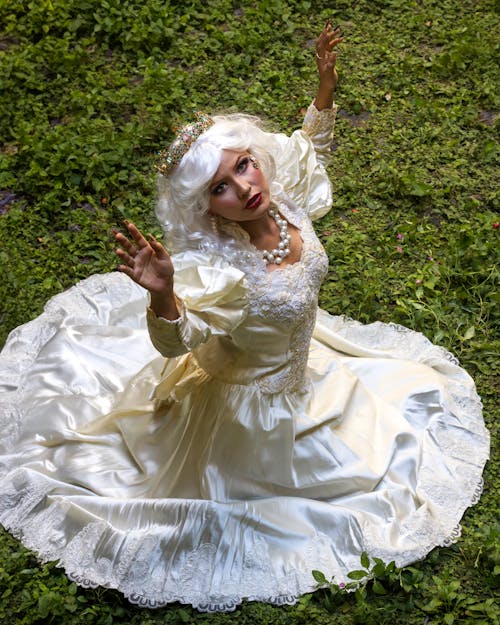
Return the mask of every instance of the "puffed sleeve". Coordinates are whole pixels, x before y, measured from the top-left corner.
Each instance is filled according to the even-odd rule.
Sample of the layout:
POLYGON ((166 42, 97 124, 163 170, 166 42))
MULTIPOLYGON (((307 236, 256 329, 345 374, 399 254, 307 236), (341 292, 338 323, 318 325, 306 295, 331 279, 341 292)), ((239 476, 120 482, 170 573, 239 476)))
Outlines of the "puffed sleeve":
POLYGON ((318 219, 327 213, 332 203, 332 197, 331 184, 325 168, 330 159, 335 120, 338 107, 334 104, 331 109, 325 109, 318 111, 312 102, 306 112, 301 129, 296 131, 289 137, 282 135, 275 136, 279 145, 275 153, 278 181, 287 195, 307 212, 312 220, 318 219))
POLYGON ((157 316, 149 307, 147 311, 147 324, 152 343, 161 354, 167 357, 175 357, 191 351, 214 335, 229 334, 244 320, 247 314, 247 291, 244 273, 233 267, 225 266, 220 258, 207 256, 201 253, 191 251, 171 257, 175 267, 174 280, 174 290, 180 311, 178 320, 170 321, 157 316))

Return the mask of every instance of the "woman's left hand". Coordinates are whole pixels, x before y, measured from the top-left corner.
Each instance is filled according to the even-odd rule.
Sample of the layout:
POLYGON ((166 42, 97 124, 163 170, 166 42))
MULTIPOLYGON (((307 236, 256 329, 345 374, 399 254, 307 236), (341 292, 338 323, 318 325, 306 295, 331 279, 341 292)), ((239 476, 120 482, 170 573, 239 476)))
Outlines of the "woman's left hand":
POLYGON ((118 246, 115 251, 121 262, 118 269, 127 275, 135 282, 147 290, 152 294, 169 296, 172 290, 174 270, 170 256, 163 246, 151 234, 148 241, 138 228, 132 222, 124 221, 132 241, 115 229, 113 233, 118 246))
POLYGON ((339 27, 333 28, 330 20, 327 20, 325 26, 316 41, 316 59, 321 81, 331 82, 334 88, 338 80, 338 76, 336 68, 337 53, 335 47, 344 40, 339 27))

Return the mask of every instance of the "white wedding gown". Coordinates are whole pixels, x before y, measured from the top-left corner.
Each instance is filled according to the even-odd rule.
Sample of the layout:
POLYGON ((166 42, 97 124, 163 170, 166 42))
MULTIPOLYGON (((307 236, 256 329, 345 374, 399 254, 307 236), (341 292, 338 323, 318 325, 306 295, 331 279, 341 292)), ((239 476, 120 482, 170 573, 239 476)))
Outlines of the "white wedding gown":
MULTIPOLYGON (((317 309, 317 294, 329 264, 307 215, 296 203, 311 208, 325 197, 317 183, 312 193, 283 195, 278 208, 302 232, 303 252, 298 263, 269 273, 257 255, 247 254, 248 271, 224 263, 220 258, 193 251, 176 256, 176 293, 183 303, 181 318, 175 323, 156 318, 148 308, 146 292, 120 273, 95 275, 49 301, 42 316, 13 331, 0 357, 0 522, 44 560, 58 560, 70 578, 85 586, 100 585, 119 589, 132 603, 154 607, 178 600, 202 610, 230 610, 246 599, 289 604, 316 586, 311 571, 317 568, 340 583, 348 581, 347 572, 357 568, 362 551, 402 566, 425 556, 436 545, 448 545, 458 537, 460 517, 481 493, 481 473, 488 456, 489 440, 472 380, 447 351, 430 343, 423 335, 392 324, 375 323, 367 326, 317 309)), ((301 180, 322 176, 304 134, 294 138, 311 170, 301 180)))

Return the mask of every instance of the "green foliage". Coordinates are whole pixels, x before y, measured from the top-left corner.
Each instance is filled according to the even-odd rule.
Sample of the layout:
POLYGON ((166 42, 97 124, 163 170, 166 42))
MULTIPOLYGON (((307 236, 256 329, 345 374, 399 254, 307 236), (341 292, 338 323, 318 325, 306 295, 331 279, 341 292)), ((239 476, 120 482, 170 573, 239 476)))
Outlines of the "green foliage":
MULTIPOLYGON (((370 559, 364 552, 361 557, 361 569, 352 571, 348 576, 352 581, 346 584, 336 584, 333 579, 329 581, 322 572, 313 570, 312 574, 319 588, 326 589, 323 599, 323 605, 333 612, 349 611, 352 616, 352 622, 367 625, 398 622, 411 623, 413 614, 422 623, 422 615, 427 623, 432 616, 439 623, 450 624, 464 622, 497 625, 500 621, 498 607, 493 596, 479 600, 466 590, 461 580, 451 578, 447 571, 431 575, 432 582, 429 586, 429 578, 418 565, 401 569, 397 567, 394 562, 385 563, 379 558, 370 559), (382 609, 389 597, 393 599, 399 595, 402 599, 400 614, 393 609, 382 609), (406 613, 404 620, 401 615, 406 613)), ((493 557, 493 562, 498 562, 498 529, 486 527, 486 552, 493 557)), ((498 577, 498 570, 488 567, 488 573, 498 577)), ((305 599, 301 603, 308 603, 309 599, 305 599)), ((477 557, 482 557, 483 551, 477 557)))
MULTIPOLYGON (((338 0, 334 2, 302 0, 188 0, 1 0, 0 5, 0 251, 0 344, 9 330, 40 313, 46 298, 93 273, 111 270, 115 263, 109 231, 128 217, 160 237, 153 215, 154 197, 153 155, 171 138, 171 126, 188 118, 192 109, 244 111, 266 117, 271 127, 289 131, 297 127, 315 88, 314 39, 325 18, 332 16, 347 35, 339 56, 338 117, 335 150, 329 170, 334 189, 334 208, 317 226, 330 258, 330 271, 320 296, 325 309, 369 322, 379 319, 413 327, 457 354, 476 379, 493 437, 497 435, 498 341, 498 147, 498 17, 493 0, 338 0)), ((303 597, 297 606, 283 608, 249 602, 231 614, 204 615, 178 605, 155 611, 132 607, 119 593, 105 589, 87 590, 75 586, 52 564, 41 565, 9 533, 0 532, 0 623, 20 625, 148 625, 193 623, 255 625, 348 625, 359 623, 422 625, 498 623, 495 596, 499 567, 497 515, 499 491, 497 451, 494 446, 481 502, 465 516, 463 538, 449 549, 436 549, 425 561, 404 569, 364 557, 347 593, 316 571, 314 579, 325 589, 303 597)))

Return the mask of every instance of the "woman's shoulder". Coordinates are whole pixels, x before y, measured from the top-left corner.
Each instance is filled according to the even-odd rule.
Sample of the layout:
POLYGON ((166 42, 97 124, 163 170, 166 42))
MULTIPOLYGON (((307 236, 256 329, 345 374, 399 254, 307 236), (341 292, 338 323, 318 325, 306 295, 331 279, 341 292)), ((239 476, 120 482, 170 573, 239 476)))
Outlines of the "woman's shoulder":
POLYGON ((246 273, 232 265, 225 259, 214 251, 194 250, 187 250, 172 256, 172 261, 174 265, 174 287, 176 294, 192 308, 201 309, 205 306, 232 301, 246 299, 247 291, 245 277, 246 273))

